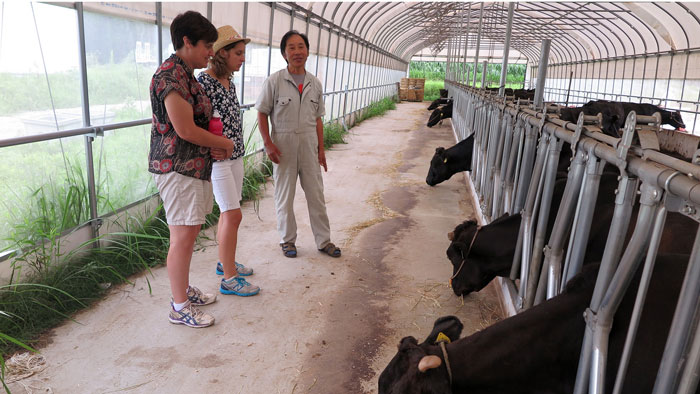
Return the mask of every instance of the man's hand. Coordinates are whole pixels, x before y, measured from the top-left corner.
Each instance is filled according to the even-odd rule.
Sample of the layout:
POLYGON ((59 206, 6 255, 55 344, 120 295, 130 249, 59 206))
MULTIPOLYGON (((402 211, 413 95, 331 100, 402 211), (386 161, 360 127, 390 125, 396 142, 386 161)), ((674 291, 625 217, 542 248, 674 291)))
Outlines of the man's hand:
POLYGON ((280 158, 282 155, 280 151, 276 146, 274 143, 270 142, 271 143, 265 144, 265 151, 268 156, 273 163, 278 164, 280 163, 280 158))
POLYGON ((319 164, 323 167, 325 172, 327 172, 327 166, 325 154, 323 147, 319 147, 318 152, 318 156, 319 164))

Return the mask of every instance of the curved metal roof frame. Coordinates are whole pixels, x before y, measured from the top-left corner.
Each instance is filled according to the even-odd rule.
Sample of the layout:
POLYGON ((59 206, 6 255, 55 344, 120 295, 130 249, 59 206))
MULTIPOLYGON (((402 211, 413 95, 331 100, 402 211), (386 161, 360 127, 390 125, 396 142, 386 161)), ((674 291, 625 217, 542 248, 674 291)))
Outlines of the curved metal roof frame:
MULTIPOLYGON (((619 2, 522 2, 516 3, 511 39, 511 48, 521 52, 533 66, 539 62, 541 39, 552 39, 549 64, 571 64, 601 60, 612 60, 652 54, 665 54, 691 50, 700 50, 700 35, 691 33, 700 31, 700 7, 699 3, 619 2)), ((467 37, 476 33, 482 6, 484 10, 481 50, 487 50, 491 42, 503 43, 505 39, 507 4, 503 2, 392 2, 376 3, 359 2, 355 3, 306 3, 308 8, 324 9, 319 15, 402 60, 409 61, 412 56, 425 48, 430 48, 435 53, 445 51, 447 40, 459 37, 459 43, 473 49, 476 41, 467 37)), ((465 49, 460 47, 458 53, 463 54, 465 49)))

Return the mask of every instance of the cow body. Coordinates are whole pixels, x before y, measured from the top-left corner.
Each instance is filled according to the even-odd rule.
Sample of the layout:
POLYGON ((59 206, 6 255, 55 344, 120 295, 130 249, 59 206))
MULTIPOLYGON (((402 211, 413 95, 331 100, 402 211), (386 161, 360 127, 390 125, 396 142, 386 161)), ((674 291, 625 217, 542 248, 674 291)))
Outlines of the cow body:
POLYGON ((431 160, 430 166, 426 181, 428 185, 433 186, 448 179, 457 172, 470 171, 471 167, 472 156, 474 140, 474 136, 471 135, 457 144, 447 149, 440 147, 436 148, 435 154, 431 160))
MULTIPOLYGON (((590 264, 568 284, 562 294, 519 314, 499 322, 468 337, 460 339, 453 334, 460 328, 459 320, 453 317, 440 318, 427 340, 420 344, 412 336, 402 339, 397 353, 379 377, 379 394, 527 394, 572 393, 574 385, 585 326, 583 314, 590 303, 599 264, 590 264), (440 329, 453 341, 445 346, 454 378, 450 384, 441 349, 434 342, 440 329), (440 360, 426 368, 423 362, 432 356, 440 360)), ((635 345, 622 393, 634 394, 651 392, 672 318, 677 297, 679 293, 689 255, 659 255, 646 299, 635 345)), ((617 312, 610 336, 606 381, 606 394, 611 392, 620 359, 636 293, 628 290, 617 312)), ((636 289, 640 276, 638 272, 629 290, 636 289)))
MULTIPOLYGON (((453 278, 451 283, 454 293, 459 296, 483 289, 494 277, 509 277, 522 217, 519 213, 497 219, 477 231, 477 223, 473 221, 466 221, 456 227, 451 236, 451 243, 446 252, 448 258, 453 266, 453 278)), ((593 216, 584 258, 584 264, 601 260, 615 208, 613 197, 618 184, 616 174, 606 173, 601 176, 598 198, 593 216)), ((668 212, 666 222, 659 247, 660 253, 691 253, 698 225, 695 221, 677 213, 668 212)), ((555 184, 545 238, 549 240, 567 179, 557 179, 555 184)), ((628 242, 634 228, 634 223, 630 224, 626 238, 628 242)), ((632 219, 637 216, 639 205, 635 204, 632 213, 632 219)))
MULTIPOLYGON (((685 125, 682 119, 680 111, 668 111, 652 104, 644 103, 616 102, 604 100, 599 100, 595 101, 591 101, 580 107, 586 115, 593 115, 602 114, 602 131, 607 134, 619 138, 620 134, 619 130, 623 128, 628 114, 632 111, 639 115, 650 116, 659 111, 661 117, 661 124, 666 124, 678 129, 684 129, 685 125)), ((577 118, 572 119, 561 117, 561 119, 575 122, 577 118)), ((572 108, 566 112, 575 113, 572 108)))

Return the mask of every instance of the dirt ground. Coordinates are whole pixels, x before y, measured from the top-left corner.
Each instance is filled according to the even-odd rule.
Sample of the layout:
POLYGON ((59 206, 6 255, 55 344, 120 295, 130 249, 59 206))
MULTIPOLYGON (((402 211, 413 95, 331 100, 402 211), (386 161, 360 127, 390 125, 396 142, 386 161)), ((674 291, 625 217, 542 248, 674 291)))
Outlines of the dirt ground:
MULTIPOLYGON (((466 324, 463 336, 479 330, 501 318, 501 310, 492 286, 462 299, 455 296, 446 283, 453 270, 444 252, 449 244, 446 234, 458 223, 475 215, 463 177, 459 175, 431 189, 424 181, 435 147, 453 145, 454 139, 449 121, 431 129, 425 126, 428 116, 427 103, 402 103, 382 117, 368 120, 350 130, 346 145, 338 145, 327 153, 329 169, 324 175, 326 201, 331 224, 333 241, 342 248, 343 256, 336 260, 315 250, 303 193, 299 186, 295 206, 299 230, 297 259, 284 258, 278 245, 271 182, 256 214, 252 204, 244 204, 237 260, 256 269, 249 281, 263 288, 259 295, 247 298, 220 295, 216 303, 202 308, 216 317, 215 326, 198 330, 167 322, 170 293, 165 266, 131 280, 135 283, 113 287, 108 297, 49 333, 41 350, 47 368, 33 376, 10 385, 12 392, 97 393, 323 393, 376 393, 378 376, 395 353, 400 338, 411 335, 423 341, 437 317, 454 314, 466 324)), ((214 242, 205 240, 193 257, 190 282, 208 292, 216 292, 220 278, 215 275, 216 249, 214 242)), ((205 234, 215 240, 214 228, 205 234)))

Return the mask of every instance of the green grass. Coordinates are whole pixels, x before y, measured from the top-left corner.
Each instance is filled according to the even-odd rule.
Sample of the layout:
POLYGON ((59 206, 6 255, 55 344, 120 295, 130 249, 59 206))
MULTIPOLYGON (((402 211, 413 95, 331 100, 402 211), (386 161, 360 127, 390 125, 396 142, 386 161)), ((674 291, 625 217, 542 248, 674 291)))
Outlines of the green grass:
MULTIPOLYGON (((160 264, 166 257, 168 245, 168 229, 163 217, 162 209, 160 208, 152 215, 143 220, 131 217, 125 218, 123 232, 110 234, 109 239, 102 237, 102 247, 95 249, 86 249, 93 241, 87 242, 79 249, 67 254, 61 254, 55 262, 38 271, 32 272, 20 283, 13 283, 0 287, 0 333, 25 343, 30 343, 46 330, 62 322, 72 314, 99 299, 110 285, 127 282, 129 276, 160 264)), ((0 352, 6 356, 18 348, 18 343, 3 339, 0 343, 0 352)), ((51 242, 61 242, 55 239, 51 242)))
POLYGON ((439 90, 444 88, 444 80, 441 81, 437 80, 426 80, 424 88, 424 101, 433 101, 439 98, 439 90))
POLYGON ((363 121, 370 118, 383 115, 386 112, 390 110, 396 109, 396 103, 392 98, 388 97, 376 102, 371 104, 363 111, 362 111, 355 124, 356 125, 360 124, 363 121))
POLYGON ((346 143, 344 138, 347 133, 341 123, 333 122, 335 123, 324 124, 324 148, 327 149, 331 148, 334 144, 344 144, 346 143))

